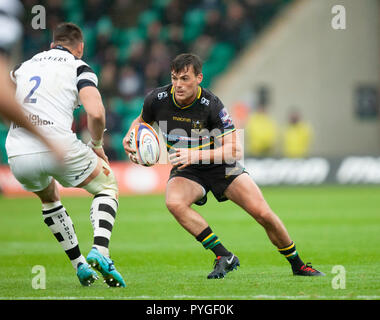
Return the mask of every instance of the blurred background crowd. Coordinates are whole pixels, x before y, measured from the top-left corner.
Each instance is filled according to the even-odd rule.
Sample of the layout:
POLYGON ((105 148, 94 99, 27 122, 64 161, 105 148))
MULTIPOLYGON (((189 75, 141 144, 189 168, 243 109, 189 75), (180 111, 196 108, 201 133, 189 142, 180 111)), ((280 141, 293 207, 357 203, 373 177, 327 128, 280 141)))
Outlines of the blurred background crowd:
MULTIPOLYGON (((132 120, 140 113, 144 96, 153 88, 164 85, 170 82, 169 64, 178 53, 193 52, 199 55, 204 61, 204 78, 202 86, 209 88, 213 82, 239 54, 242 50, 289 0, 183 0, 87 0, 83 1, 71 0, 25 0, 24 31, 21 60, 29 59, 39 51, 48 50, 52 37, 51 31, 59 22, 68 21, 78 24, 83 30, 85 41, 85 53, 83 59, 94 69, 99 79, 99 89, 103 97, 107 113, 107 131, 105 142, 109 158, 113 160, 124 160, 125 156, 121 141, 132 120), (32 7, 36 5, 43 5, 46 10, 46 30, 32 29, 31 22, 33 16, 32 7)), ((86 118, 82 107, 75 111, 73 129, 82 139, 86 140, 86 118)), ((7 127, 1 126, 1 141, 5 139, 7 127)), ((1 161, 7 162, 5 150, 1 149, 1 161)))
MULTIPOLYGON (((145 95, 153 88, 170 83, 170 62, 178 53, 191 52, 198 54, 204 62, 202 86, 212 90, 223 102, 233 118, 236 127, 244 130, 245 157, 265 158, 272 157, 300 158, 315 157, 340 158, 352 155, 379 155, 380 146, 380 109, 379 105, 380 61, 380 0, 341 0, 338 12, 334 0, 115 0, 24 0, 24 35, 17 53, 13 56, 15 64, 30 58, 38 52, 49 49, 54 28, 59 22, 67 21, 75 23, 82 28, 85 40, 84 59, 96 72, 107 113, 107 131, 105 135, 105 149, 111 161, 127 160, 121 141, 131 123, 140 113, 145 95), (46 9, 46 28, 32 28, 32 22, 37 13, 31 9, 39 5, 46 9), (344 24, 343 28, 334 28, 333 21, 344 24)), ((84 108, 75 109, 73 130, 85 143, 88 138, 84 108)), ((0 121, 0 162, 8 163, 4 147, 8 127, 0 121)))

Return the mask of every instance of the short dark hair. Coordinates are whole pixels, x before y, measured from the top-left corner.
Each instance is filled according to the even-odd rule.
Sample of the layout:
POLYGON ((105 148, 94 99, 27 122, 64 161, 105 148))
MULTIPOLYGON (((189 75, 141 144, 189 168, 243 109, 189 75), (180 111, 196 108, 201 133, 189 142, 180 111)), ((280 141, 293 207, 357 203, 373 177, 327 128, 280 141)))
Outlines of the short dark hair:
POLYGON ((65 22, 58 24, 58 25, 53 32, 53 42, 65 45, 72 46, 76 46, 79 42, 83 42, 83 35, 81 29, 76 25, 72 23, 65 22))
POLYGON ((171 64, 171 71, 175 71, 173 72, 178 73, 184 70, 193 65, 193 69, 196 76, 202 72, 202 61, 197 55, 190 53, 184 53, 175 57, 171 64))

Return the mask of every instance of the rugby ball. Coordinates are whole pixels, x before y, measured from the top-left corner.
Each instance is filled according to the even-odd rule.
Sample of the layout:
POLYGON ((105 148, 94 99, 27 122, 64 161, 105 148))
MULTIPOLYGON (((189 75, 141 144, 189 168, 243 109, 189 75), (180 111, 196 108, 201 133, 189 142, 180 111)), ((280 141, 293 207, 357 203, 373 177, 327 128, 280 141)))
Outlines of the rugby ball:
POLYGON ((146 166, 151 166, 157 163, 159 159, 160 155, 160 149, 158 136, 156 132, 149 124, 145 123, 140 123, 135 126, 131 131, 129 139, 129 143, 132 148, 136 150, 136 156, 140 164, 146 166))

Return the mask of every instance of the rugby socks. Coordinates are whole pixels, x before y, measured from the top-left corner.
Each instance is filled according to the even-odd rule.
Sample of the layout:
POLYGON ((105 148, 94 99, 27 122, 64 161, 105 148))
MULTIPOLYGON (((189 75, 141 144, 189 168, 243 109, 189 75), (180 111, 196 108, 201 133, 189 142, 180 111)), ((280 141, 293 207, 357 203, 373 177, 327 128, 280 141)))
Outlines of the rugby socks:
POLYGON ((200 233, 196 238, 202 244, 205 249, 209 249, 214 252, 214 253, 217 257, 220 256, 230 256, 231 254, 222 244, 219 239, 212 231, 210 227, 208 227, 200 233))
POLYGON ((118 204, 117 200, 109 195, 104 193, 100 193, 96 195, 95 194, 90 211, 90 219, 93 227, 94 233, 94 239, 93 246, 103 255, 109 257, 109 251, 108 247, 112 232, 113 225, 114 225, 118 204))
POLYGON ((79 263, 87 263, 80 251, 78 241, 75 233, 74 226, 70 217, 60 201, 49 203, 42 203, 42 213, 45 223, 58 241, 62 247, 66 254, 70 260, 74 268, 77 269, 79 263))
POLYGON ((296 249, 295 243, 292 240, 292 243, 290 245, 283 248, 279 248, 278 251, 283 255, 284 255, 291 265, 293 270, 297 270, 301 268, 304 264, 302 260, 300 258, 296 249))

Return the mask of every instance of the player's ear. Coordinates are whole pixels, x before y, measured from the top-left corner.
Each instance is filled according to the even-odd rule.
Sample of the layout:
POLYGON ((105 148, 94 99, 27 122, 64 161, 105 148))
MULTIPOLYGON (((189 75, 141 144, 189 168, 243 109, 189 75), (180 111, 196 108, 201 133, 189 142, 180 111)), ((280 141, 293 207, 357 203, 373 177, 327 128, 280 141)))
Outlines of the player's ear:
POLYGON ((202 82, 203 78, 203 73, 199 73, 197 76, 198 85, 199 84, 202 82))
POLYGON ((76 49, 78 54, 78 58, 82 58, 84 51, 84 42, 80 41, 82 42, 79 42, 76 49))
POLYGON ((51 50, 55 45, 54 42, 51 42, 50 47, 51 50))

